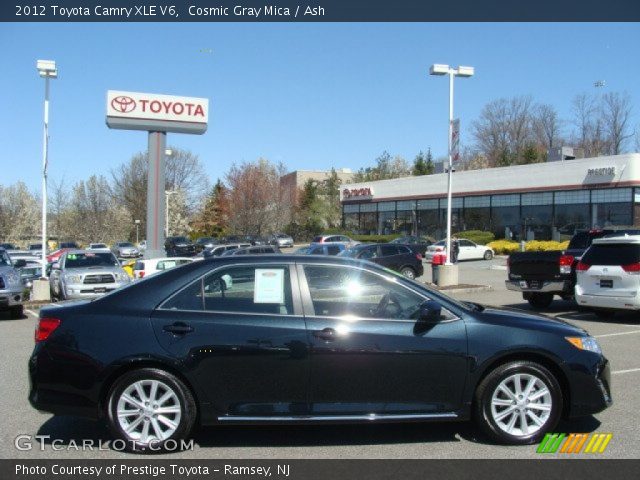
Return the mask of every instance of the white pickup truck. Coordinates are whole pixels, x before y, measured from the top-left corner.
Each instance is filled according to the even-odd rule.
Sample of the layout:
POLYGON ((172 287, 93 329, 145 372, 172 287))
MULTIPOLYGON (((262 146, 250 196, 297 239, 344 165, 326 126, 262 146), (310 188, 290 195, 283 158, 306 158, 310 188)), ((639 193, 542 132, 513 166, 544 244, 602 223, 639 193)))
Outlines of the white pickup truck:
POLYGON ((23 317, 23 286, 20 275, 16 269, 25 263, 24 260, 19 260, 14 264, 5 249, 0 248, 0 311, 4 311, 9 310, 11 317, 15 319, 23 317))

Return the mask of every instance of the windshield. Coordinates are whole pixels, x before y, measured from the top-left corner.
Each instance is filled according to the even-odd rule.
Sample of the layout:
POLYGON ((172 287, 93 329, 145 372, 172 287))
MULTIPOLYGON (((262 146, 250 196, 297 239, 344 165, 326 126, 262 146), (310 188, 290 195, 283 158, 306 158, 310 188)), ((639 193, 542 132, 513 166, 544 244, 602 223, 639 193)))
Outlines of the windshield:
POLYGON ((185 237, 175 237, 175 242, 188 242, 188 239, 185 237))
POLYGON ((12 265, 11 262, 9 255, 4 251, 0 252, 0 266, 10 266, 12 265))
POLYGON ((69 269, 76 268, 103 267, 108 267, 119 266, 119 264, 113 253, 76 253, 68 254, 65 261, 65 268, 69 269))
POLYGON ((118 245, 121 247, 133 247, 135 246, 131 243, 127 242, 123 242, 118 245))
POLYGON ((95 243, 97 244, 91 244, 91 248, 97 249, 98 248, 107 248, 105 244, 99 243, 95 243))

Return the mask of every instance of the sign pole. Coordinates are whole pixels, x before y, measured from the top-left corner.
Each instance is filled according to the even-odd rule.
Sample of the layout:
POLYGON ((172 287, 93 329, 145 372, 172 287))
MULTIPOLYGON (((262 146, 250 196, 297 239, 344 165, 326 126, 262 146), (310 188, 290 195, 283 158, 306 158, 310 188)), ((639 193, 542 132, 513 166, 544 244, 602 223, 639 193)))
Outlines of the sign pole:
POLYGON ((148 136, 148 154, 149 158, 148 173, 147 206, 147 216, 146 233, 147 247, 144 256, 148 259, 157 258, 165 256, 164 246, 165 236, 164 232, 165 204, 164 200, 165 190, 165 166, 166 132, 154 131, 149 131, 148 136))

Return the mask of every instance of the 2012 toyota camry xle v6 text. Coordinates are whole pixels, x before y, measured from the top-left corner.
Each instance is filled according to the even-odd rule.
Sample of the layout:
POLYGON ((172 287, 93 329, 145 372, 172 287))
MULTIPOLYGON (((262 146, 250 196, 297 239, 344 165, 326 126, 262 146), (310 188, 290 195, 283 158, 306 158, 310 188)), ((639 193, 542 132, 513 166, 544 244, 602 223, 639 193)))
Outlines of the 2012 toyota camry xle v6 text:
POLYGON ((532 444, 557 425, 560 418, 595 414, 611 404, 609 366, 595 339, 582 329, 551 318, 455 300, 372 263, 340 258, 260 255, 221 257, 188 264, 129 285, 98 299, 42 308, 35 336, 36 344, 29 363, 31 404, 38 410, 106 419, 114 435, 136 451, 158 450, 189 435, 196 422, 205 425, 236 423, 456 421, 474 418, 485 433, 498 443, 532 444))

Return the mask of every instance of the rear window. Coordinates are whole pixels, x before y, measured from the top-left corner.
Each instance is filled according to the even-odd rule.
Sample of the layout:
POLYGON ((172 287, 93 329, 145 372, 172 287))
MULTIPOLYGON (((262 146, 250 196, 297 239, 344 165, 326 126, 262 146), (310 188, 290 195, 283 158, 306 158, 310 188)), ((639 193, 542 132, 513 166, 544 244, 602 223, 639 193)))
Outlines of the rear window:
POLYGON ((381 248, 381 255, 384 256, 390 256, 397 255, 398 253, 398 247, 389 245, 382 245, 381 248))
POLYGON ((591 265, 625 265, 640 262, 640 245, 634 244, 596 244, 591 246, 582 258, 582 262, 591 265))
POLYGON ((591 234, 588 232, 578 232, 571 239, 569 244, 568 249, 584 249, 588 248, 591 244, 593 238, 597 238, 597 234, 591 234))

